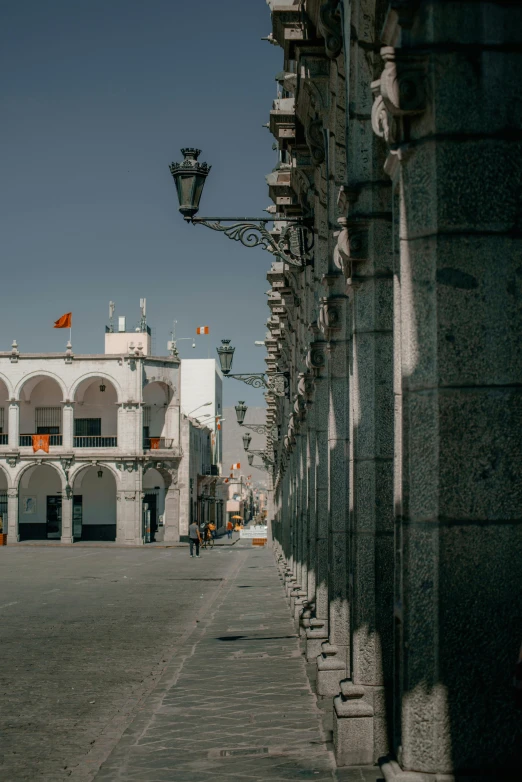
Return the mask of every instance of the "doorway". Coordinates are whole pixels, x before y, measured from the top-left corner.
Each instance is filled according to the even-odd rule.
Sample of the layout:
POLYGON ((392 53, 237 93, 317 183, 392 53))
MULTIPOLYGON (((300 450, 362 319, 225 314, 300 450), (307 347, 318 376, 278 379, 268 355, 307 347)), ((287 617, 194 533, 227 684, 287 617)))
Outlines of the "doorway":
POLYGON ((157 503, 158 496, 156 492, 152 493, 146 492, 143 499, 143 504, 147 504, 150 512, 150 542, 155 542, 155 538, 156 534, 158 528, 157 503))
POLYGON ((60 539, 62 532, 62 497, 58 495, 52 496, 47 495, 46 520, 46 535, 47 539, 60 539))

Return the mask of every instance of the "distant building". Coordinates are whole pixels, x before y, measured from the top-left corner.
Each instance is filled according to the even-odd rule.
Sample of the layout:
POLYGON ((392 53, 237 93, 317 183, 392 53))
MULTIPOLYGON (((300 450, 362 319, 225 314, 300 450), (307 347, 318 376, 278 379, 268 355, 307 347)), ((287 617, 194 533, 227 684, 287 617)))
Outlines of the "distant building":
POLYGON ((213 361, 182 362, 187 374, 185 410, 192 411, 201 402, 211 401, 208 426, 180 415, 180 360, 177 355, 152 356, 151 332, 146 324, 143 307, 140 325, 136 330, 127 330, 125 318, 118 318, 117 329, 106 327, 104 354, 75 355, 69 343, 65 353, 21 353, 15 341, 10 352, 0 353, 0 513, 9 542, 20 540, 113 541, 123 544, 139 544, 145 541, 149 519, 144 510, 150 511, 150 539, 175 542, 187 534, 189 519, 213 520, 222 528, 226 493, 218 487, 220 442, 216 444, 215 417, 221 409, 221 379, 213 361))
POLYGON ((182 411, 185 415, 189 415, 212 430, 215 453, 215 463, 220 464, 222 460, 222 446, 221 429, 217 427, 216 418, 223 416, 222 399, 222 376, 215 359, 182 359, 181 388, 182 411))

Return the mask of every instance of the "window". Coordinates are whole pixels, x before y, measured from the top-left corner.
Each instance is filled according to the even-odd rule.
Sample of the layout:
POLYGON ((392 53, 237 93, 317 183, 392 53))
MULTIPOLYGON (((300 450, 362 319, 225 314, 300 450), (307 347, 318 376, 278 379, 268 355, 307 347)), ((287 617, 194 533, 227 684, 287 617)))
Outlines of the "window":
POLYGON ((81 419, 77 418, 74 422, 74 436, 78 437, 85 436, 85 437, 92 436, 101 436, 101 418, 87 418, 81 419))
POLYGON ((36 433, 41 434, 56 434, 60 433, 62 417, 62 412, 60 407, 37 407, 35 410, 35 421, 36 433))
POLYGON ((146 405, 144 406, 143 407, 143 427, 150 427, 151 421, 151 407, 146 405))

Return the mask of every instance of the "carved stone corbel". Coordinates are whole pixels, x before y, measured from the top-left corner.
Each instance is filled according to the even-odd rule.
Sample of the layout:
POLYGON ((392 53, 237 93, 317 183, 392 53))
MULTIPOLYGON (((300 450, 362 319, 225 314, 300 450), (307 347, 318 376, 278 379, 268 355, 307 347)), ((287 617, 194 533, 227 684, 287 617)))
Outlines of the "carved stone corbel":
POLYGON ((339 5, 339 0, 328 0, 320 6, 319 17, 318 30, 325 40, 325 50, 327 55, 330 59, 334 59, 341 53, 343 44, 342 35, 342 23, 339 5))
POLYGON ((424 55, 419 55, 409 51, 386 46, 381 49, 381 55, 384 62, 384 69, 380 78, 371 84, 374 101, 372 109, 372 127, 376 135, 384 139, 391 148, 401 142, 402 135, 402 118, 422 113, 426 107, 426 92, 425 88, 426 74, 426 59, 424 55))
POLYGON ((359 262, 365 262, 368 258, 368 223, 356 220, 351 221, 347 218, 341 217, 338 222, 342 230, 336 233, 337 239, 333 257, 335 265, 342 271, 344 276, 347 281, 352 279, 353 275, 353 264, 359 262))
POLYGON ((326 368, 326 343, 322 341, 313 341, 310 345, 306 358, 306 366, 317 376, 320 372, 326 368))
POLYGON ((325 159, 325 147, 322 122, 320 118, 316 118, 309 121, 305 128, 305 136, 307 145, 310 151, 313 163, 316 166, 320 165, 325 159))
POLYGON ((342 330, 342 315, 340 303, 338 298, 322 297, 320 301, 319 320, 319 326, 326 340, 330 340, 333 336, 335 332, 342 330))

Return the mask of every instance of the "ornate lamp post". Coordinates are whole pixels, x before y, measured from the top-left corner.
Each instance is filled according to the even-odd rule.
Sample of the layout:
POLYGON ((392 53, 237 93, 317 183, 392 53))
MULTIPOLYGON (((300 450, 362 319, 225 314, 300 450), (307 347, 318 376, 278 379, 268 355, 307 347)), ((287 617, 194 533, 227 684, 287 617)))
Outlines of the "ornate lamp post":
POLYGON ((266 469, 274 465, 274 461, 269 457, 266 451, 260 450, 251 450, 247 452, 253 456, 258 455, 262 460, 266 469))
POLYGON ((252 437, 249 433, 245 433, 242 438, 245 452, 246 451, 248 451, 252 437))
POLYGON ((221 339, 222 345, 216 349, 218 354, 221 370, 224 376, 237 379, 255 388, 266 388, 278 396, 283 397, 287 395, 289 386, 288 383, 287 373, 273 373, 269 376, 265 373, 230 374, 235 347, 231 346, 229 339, 221 339))
POLYGON ((205 225, 213 230, 222 232, 229 238, 240 242, 247 247, 260 246, 274 254, 278 259, 295 267, 304 267, 311 258, 311 252, 313 245, 313 233, 307 221, 302 218, 269 217, 265 218, 238 218, 218 217, 200 218, 196 217, 205 181, 211 169, 209 165, 198 161, 201 150, 193 148, 183 148, 181 151, 185 159, 181 163, 173 162, 169 167, 177 189, 180 211, 187 222, 205 225), (267 231, 267 224, 271 222, 286 223, 286 227, 279 233, 267 231), (228 227, 222 223, 234 223, 228 227))
POLYGON ((277 427, 267 427, 266 425, 258 424, 245 424, 244 419, 248 408, 243 401, 239 401, 235 407, 237 421, 240 426, 251 430, 256 433, 265 435, 271 431, 273 437, 277 436, 277 427))

